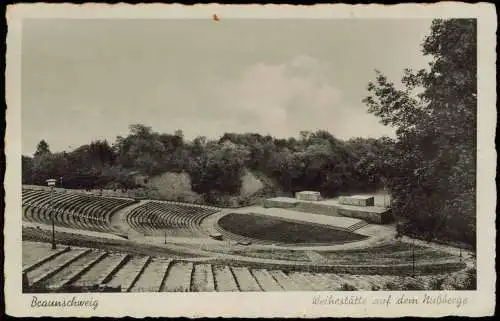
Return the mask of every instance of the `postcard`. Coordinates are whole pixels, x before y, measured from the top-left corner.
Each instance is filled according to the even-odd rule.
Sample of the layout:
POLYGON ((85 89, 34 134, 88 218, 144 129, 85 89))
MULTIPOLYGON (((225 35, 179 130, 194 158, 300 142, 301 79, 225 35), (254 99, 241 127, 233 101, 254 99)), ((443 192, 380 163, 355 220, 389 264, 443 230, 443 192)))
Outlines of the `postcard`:
POLYGON ((492 316, 495 306, 495 264, 496 153, 494 144, 496 121, 496 15, 493 5, 443 2, 430 5, 332 5, 302 6, 177 5, 21 4, 9 6, 7 12, 5 187, 5 311, 12 316, 205 317, 314 317, 492 316))

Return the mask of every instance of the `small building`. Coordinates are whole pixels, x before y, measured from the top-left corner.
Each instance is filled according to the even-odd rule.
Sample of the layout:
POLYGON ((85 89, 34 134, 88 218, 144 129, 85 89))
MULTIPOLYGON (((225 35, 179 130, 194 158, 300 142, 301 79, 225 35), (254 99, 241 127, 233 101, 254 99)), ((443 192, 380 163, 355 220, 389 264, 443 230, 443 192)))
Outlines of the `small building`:
POLYGON ((320 192, 312 191, 302 191, 296 193, 295 196, 297 200, 310 201, 318 201, 322 200, 322 198, 320 192))

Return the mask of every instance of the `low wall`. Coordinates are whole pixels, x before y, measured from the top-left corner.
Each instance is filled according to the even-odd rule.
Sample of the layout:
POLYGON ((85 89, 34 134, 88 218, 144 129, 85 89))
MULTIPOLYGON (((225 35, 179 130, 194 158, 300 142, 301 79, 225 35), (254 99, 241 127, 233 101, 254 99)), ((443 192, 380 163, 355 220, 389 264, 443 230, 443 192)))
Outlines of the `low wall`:
POLYGON ((292 201, 292 199, 288 200, 282 200, 275 198, 273 199, 266 199, 263 203, 263 207, 268 208, 278 208, 291 209, 296 211, 331 216, 345 216, 360 219, 377 224, 383 224, 390 223, 393 219, 392 212, 388 209, 384 211, 370 209, 370 207, 363 207, 343 206, 339 204, 324 203, 318 202, 292 201))
POLYGON ((299 202, 295 208, 298 211, 311 213, 324 215, 335 216, 340 216, 340 215, 336 207, 330 205, 314 203, 304 202, 299 202))
POLYGON ((299 202, 287 202, 281 201, 274 199, 265 199, 262 204, 264 208, 285 208, 283 209, 291 208, 295 208, 299 202))
POLYGON ((341 215, 361 219, 365 220, 372 223, 381 224, 385 224, 390 223, 393 219, 392 214, 390 210, 380 213, 372 212, 368 212, 360 210, 348 209, 338 208, 338 213, 341 215))

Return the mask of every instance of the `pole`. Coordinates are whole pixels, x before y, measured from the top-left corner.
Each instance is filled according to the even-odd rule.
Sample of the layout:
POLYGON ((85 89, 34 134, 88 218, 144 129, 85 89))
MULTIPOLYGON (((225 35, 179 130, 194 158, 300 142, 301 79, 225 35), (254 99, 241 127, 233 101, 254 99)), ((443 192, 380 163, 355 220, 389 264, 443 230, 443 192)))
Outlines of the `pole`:
POLYGON ((460 260, 460 264, 462 261, 462 250, 460 246, 459 251, 460 251, 459 254, 460 260))
POLYGON ((413 238, 412 245, 412 276, 415 277, 415 241, 413 238))
POLYGON ((167 233, 165 229, 164 234, 164 244, 167 244, 167 233))
POLYGON ((55 235, 55 226, 54 217, 53 198, 54 189, 55 188, 51 187, 50 200, 51 214, 52 232, 52 248, 54 251, 57 247, 56 248, 55 235))
POLYGON ((63 188, 63 177, 60 177, 60 188, 63 188))

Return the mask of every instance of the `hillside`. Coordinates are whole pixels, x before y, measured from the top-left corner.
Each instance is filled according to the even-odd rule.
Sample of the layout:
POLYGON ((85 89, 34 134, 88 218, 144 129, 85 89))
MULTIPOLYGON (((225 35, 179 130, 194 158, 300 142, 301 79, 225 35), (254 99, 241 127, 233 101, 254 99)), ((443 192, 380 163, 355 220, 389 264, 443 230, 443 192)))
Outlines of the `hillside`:
MULTIPOLYGON (((166 172, 150 177, 146 175, 138 174, 132 174, 136 187, 132 188, 113 188, 91 189, 73 189, 84 193, 95 194, 103 196, 142 198, 175 201, 200 204, 208 203, 203 196, 193 190, 189 173, 183 172, 179 173, 171 172, 166 172)), ((261 198, 275 195, 279 190, 279 186, 274 181, 263 174, 245 169, 244 173, 241 178, 241 187, 238 195, 218 195, 218 199, 212 200, 211 204, 226 207, 237 207, 258 203, 261 198)))

